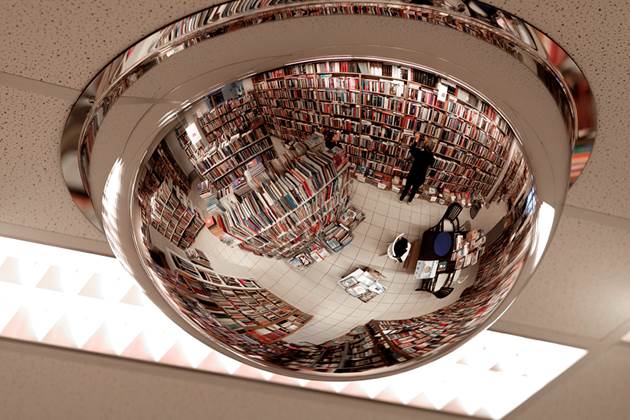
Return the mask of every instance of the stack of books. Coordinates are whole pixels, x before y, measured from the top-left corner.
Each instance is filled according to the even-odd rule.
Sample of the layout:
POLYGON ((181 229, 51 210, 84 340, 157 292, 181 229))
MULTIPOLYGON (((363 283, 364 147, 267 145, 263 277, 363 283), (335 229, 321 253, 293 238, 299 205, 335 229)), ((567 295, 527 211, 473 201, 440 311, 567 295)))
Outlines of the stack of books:
POLYGON ((335 224, 329 226, 322 231, 322 236, 327 246, 334 252, 338 252, 342 250, 345 246, 352 242, 353 237, 350 229, 342 224, 335 224))
POLYGON ((365 214, 354 206, 350 205, 345 210, 341 215, 339 219, 340 224, 351 230, 357 227, 365 218, 365 214))
POLYGON ((221 201, 225 211, 216 216, 225 232, 240 241, 241 247, 261 255, 276 257, 291 258, 304 251, 304 247, 316 238, 321 228, 335 223, 341 213, 347 206, 349 197, 349 174, 343 160, 340 167, 336 156, 327 152, 317 152, 309 151, 300 156, 294 154, 287 158, 281 157, 273 164, 274 170, 268 169, 263 171, 261 165, 251 165, 251 174, 247 176, 251 181, 251 186, 246 180, 232 186, 232 194, 238 196, 238 200, 230 199, 230 193, 226 193, 221 201), (274 169, 282 163, 282 171, 274 169))

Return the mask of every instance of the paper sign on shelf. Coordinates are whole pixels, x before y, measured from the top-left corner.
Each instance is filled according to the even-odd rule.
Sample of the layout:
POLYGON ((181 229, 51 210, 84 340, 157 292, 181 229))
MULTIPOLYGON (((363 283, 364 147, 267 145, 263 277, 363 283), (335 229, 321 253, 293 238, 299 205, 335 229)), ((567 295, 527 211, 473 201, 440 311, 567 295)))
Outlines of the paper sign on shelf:
POLYGON ((197 145, 201 140, 201 135, 195 123, 193 122, 188 125, 185 130, 187 135, 192 143, 193 145, 197 145))

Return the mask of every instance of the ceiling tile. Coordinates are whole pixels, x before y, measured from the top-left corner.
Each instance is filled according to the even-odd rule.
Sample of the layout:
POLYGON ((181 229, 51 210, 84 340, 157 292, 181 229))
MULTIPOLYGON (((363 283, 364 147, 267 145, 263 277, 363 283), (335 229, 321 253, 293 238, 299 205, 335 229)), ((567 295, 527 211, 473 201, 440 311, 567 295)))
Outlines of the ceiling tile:
POLYGON ((190 0, 186 1, 152 0, 125 2, 112 1, 88 2, 77 0, 44 2, 8 0, 0 4, 0 26, 3 32, 0 47, 0 71, 70 87, 81 89, 101 68, 134 42, 176 19, 199 10, 219 1, 190 0))
POLYGON ((58 99, 25 92, 0 86, 0 164, 0 196, 2 200, 0 216, 0 222, 27 226, 92 239, 102 239, 102 235, 87 221, 71 201, 62 177, 59 159, 59 143, 64 122, 71 103, 58 99))
POLYGON ((495 1, 488 1, 529 21, 562 45, 572 56, 586 75, 594 92, 598 114, 598 133, 592 160, 588 164, 585 172, 572 189, 568 198, 569 204, 620 216, 630 216, 630 183, 628 179, 627 164, 630 153, 630 143, 627 139, 630 123, 625 116, 630 115, 630 102, 622 93, 623 87, 630 85, 630 47, 627 24, 630 20, 630 10, 626 7, 614 7, 615 2, 570 1, 566 0, 551 2, 544 0, 517 0, 495 1))
POLYGON ((630 269, 630 238, 628 229, 621 229, 586 220, 564 216, 561 222, 551 245, 539 268, 516 302, 503 317, 502 321, 512 322, 532 327, 596 339, 600 339, 630 317, 630 284, 628 276, 630 269))

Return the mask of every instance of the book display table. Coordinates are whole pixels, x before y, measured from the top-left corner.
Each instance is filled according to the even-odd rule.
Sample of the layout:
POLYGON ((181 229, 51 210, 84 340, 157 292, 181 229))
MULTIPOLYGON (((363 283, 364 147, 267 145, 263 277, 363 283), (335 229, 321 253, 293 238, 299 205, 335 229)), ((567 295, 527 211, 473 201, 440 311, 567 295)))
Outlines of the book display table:
POLYGON ((364 266, 363 268, 358 268, 342 278, 338 283, 348 294, 359 299, 364 302, 367 302, 377 296, 385 292, 385 287, 378 282, 383 279, 382 273, 364 266))

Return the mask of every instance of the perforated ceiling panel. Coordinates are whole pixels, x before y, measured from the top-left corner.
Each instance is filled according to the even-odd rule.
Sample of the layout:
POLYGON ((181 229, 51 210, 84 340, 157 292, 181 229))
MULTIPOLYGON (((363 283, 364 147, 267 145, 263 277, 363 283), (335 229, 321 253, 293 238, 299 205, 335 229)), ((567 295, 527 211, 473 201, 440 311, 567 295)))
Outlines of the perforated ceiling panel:
POLYGON ((489 1, 514 13, 540 28, 569 51, 589 79, 595 96, 598 113, 598 132, 595 152, 584 175, 569 194, 568 203, 605 213, 623 217, 630 215, 630 184, 628 180, 627 162, 630 155, 630 144, 627 140, 628 120, 624 117, 630 114, 630 103, 622 92, 630 83, 630 47, 628 25, 630 21, 630 10, 625 2, 609 1, 489 1))

